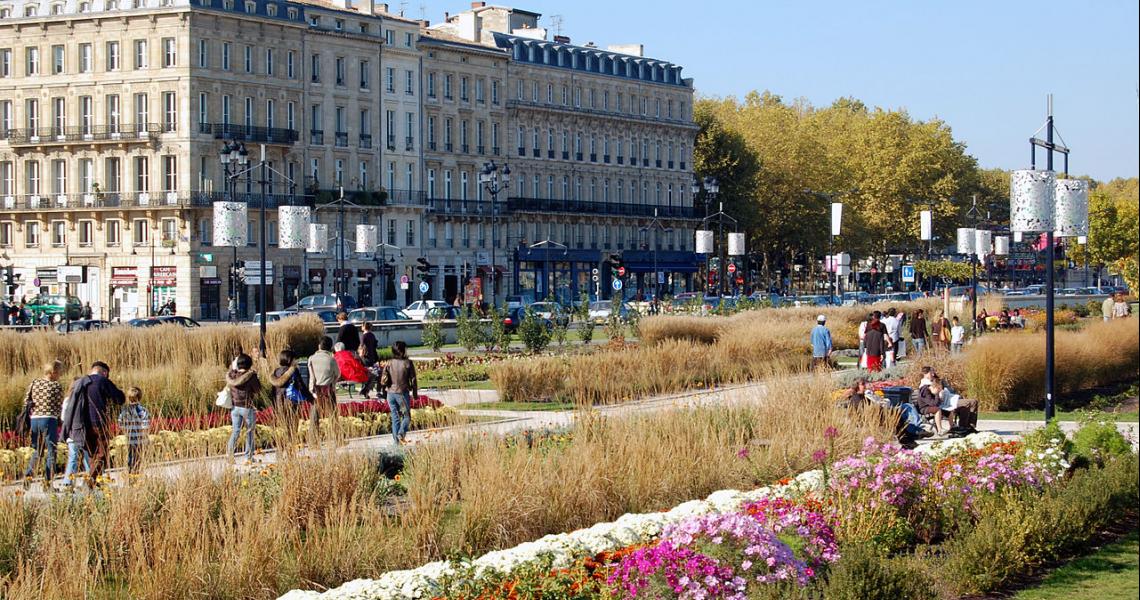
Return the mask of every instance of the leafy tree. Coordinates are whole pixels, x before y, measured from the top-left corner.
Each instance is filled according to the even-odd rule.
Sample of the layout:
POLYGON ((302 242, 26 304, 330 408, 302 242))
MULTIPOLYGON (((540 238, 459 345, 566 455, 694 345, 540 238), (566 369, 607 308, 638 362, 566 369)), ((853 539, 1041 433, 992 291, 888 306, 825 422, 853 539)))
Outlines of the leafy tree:
POLYGON ((551 339, 552 333, 547 327, 544 319, 538 317, 534 311, 528 308, 518 328, 518 333, 520 338, 528 350, 533 353, 540 352, 547 347, 551 339))
POLYGON ((595 324, 589 316, 589 294, 583 294, 582 299, 575 312, 576 317, 580 320, 577 332, 577 338, 584 344, 589 344, 593 339, 595 324))
POLYGON ((484 331, 477 317, 473 315, 466 309, 461 309, 458 314, 456 326, 457 330, 457 341, 467 352, 472 352, 485 340, 484 331))
POLYGON ((429 346, 434 352, 438 352, 446 342, 441 323, 438 319, 429 319, 424 321, 422 337, 423 344, 429 346))

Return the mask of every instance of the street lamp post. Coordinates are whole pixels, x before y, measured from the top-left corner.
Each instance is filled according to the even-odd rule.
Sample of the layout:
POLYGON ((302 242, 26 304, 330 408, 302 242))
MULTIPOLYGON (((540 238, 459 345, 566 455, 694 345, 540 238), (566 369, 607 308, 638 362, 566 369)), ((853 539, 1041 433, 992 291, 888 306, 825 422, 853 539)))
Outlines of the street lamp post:
POLYGON ((496 289, 495 285, 496 267, 496 252, 498 243, 497 230, 497 196, 503 189, 509 189, 510 173, 509 165, 504 165, 501 169, 491 160, 484 164, 482 169, 479 173, 479 181, 491 196, 491 222, 492 226, 491 247, 491 263, 489 271, 491 302, 492 307, 496 304, 496 289))
MULTIPOLYGON (((388 265, 387 261, 386 252, 388 248, 398 251, 402 257, 402 248, 387 243, 381 242, 377 247, 381 254, 377 257, 379 274, 381 279, 381 303, 386 302, 387 280, 388 276, 385 270, 388 265)), ((394 274, 394 257, 393 259, 393 276, 394 274)))
POLYGON ((640 233, 645 234, 650 230, 653 230, 654 293, 654 300, 658 301, 660 297, 660 286, 661 282, 658 270, 658 252, 659 246, 657 232, 660 231, 667 234, 671 234, 674 230, 670 227, 665 227, 658 218, 658 212, 655 206, 653 218, 646 226, 640 228, 640 233))
POLYGON ((840 268, 835 258, 834 251, 834 240, 840 233, 842 211, 843 203, 837 199, 846 195, 856 193, 858 189, 854 188, 848 192, 829 193, 819 192, 809 189, 803 190, 807 193, 828 201, 831 208, 831 220, 829 232, 829 254, 825 266, 829 265, 833 273, 829 275, 829 304, 835 304, 835 286, 839 276, 840 268))
MULTIPOLYGON (((724 295, 724 283, 726 269, 724 251, 724 219, 730 220, 735 228, 737 221, 723 212, 723 202, 719 203, 719 212, 711 215, 709 213, 711 203, 719 196, 719 182, 715 177, 707 176, 701 180, 694 178, 691 188, 694 197, 700 194, 703 183, 704 193, 703 198, 706 216, 702 221, 702 230, 715 217, 718 224, 718 238, 716 242, 718 247, 718 267, 717 288, 719 297, 724 295)), ((706 276, 708 273, 708 262, 706 258, 706 276)))

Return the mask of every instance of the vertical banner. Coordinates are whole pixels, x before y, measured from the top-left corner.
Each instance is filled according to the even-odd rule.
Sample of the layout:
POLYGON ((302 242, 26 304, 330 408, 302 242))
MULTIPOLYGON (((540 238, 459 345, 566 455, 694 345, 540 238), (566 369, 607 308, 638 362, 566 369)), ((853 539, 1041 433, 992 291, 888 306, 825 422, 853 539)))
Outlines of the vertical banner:
POLYGON ((713 250, 713 232, 710 230, 697 230, 695 233, 695 252, 699 254, 712 254, 713 250))
POLYGON ((278 224, 279 228, 278 239, 279 248, 286 249, 297 249, 306 247, 308 239, 308 231, 311 212, 308 206, 279 206, 278 211, 278 224))
POLYGON ((833 202, 831 206, 831 235, 836 236, 840 235, 842 216, 843 204, 838 202, 833 202))
POLYGON ((213 246, 230 246, 239 247, 247 245, 248 220, 248 213, 247 204, 243 202, 233 202, 222 201, 213 203, 213 229, 214 237, 213 246))
POLYGON ((357 224, 356 228, 355 251, 360 254, 370 254, 375 252, 379 243, 379 236, 378 225, 357 224))
POLYGON ((928 241, 932 240, 932 211, 928 210, 923 210, 920 214, 920 240, 924 241, 928 241))
POLYGON ((728 255, 733 256, 743 256, 745 253, 745 233, 728 233, 728 255))
POLYGON ((328 250, 329 240, 328 225, 319 223, 310 223, 308 230, 308 241, 306 247, 306 252, 314 254, 325 254, 328 250))

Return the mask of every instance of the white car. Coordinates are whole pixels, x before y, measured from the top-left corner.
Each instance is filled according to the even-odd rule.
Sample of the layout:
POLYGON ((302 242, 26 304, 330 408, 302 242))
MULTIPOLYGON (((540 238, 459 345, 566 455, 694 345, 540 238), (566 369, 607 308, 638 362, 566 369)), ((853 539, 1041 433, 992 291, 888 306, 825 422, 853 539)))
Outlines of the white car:
POLYGON ((423 321, 429 309, 436 307, 445 307, 448 305, 442 301, 432 300, 424 300, 411 303, 403 312, 411 319, 418 321, 423 321))

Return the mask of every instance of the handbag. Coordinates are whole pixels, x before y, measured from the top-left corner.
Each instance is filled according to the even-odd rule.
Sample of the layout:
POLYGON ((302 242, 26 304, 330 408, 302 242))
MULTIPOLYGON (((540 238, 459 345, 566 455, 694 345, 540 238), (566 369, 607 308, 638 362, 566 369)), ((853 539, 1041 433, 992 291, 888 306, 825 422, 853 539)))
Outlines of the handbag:
POLYGON ((232 399, 229 387, 227 385, 218 393, 215 401, 215 405, 228 410, 233 408, 232 399))
POLYGON ((298 376, 296 372, 284 389, 283 394, 286 399, 296 407, 307 400, 305 393, 302 391, 301 386, 298 381, 298 376))
POLYGON ((22 438, 29 434, 31 430, 31 405, 30 401, 31 397, 31 389, 30 386, 25 398, 25 402, 23 407, 17 417, 15 431, 18 438, 22 438))

